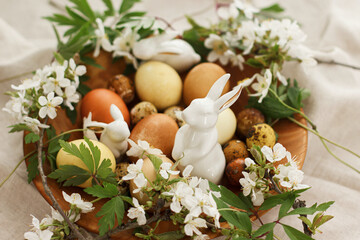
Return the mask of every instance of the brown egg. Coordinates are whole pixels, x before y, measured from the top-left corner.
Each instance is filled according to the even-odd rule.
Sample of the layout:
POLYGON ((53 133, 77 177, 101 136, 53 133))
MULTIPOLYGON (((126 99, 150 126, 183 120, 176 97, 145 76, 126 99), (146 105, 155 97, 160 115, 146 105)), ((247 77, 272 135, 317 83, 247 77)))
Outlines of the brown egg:
POLYGON ((223 149, 225 157, 227 163, 229 163, 236 159, 241 158, 245 158, 249 157, 249 153, 247 149, 247 147, 245 143, 239 140, 232 140, 228 142, 223 146, 223 149))
POLYGON ((169 116, 174 119, 177 123, 179 127, 183 126, 185 123, 185 121, 181 118, 178 117, 176 113, 178 111, 183 111, 184 109, 183 107, 177 106, 173 106, 169 108, 168 108, 164 111, 164 115, 165 114, 169 116))
POLYGON ((109 82, 109 84, 108 89, 109 89, 115 92, 123 99, 125 103, 129 103, 134 99, 135 95, 135 90, 133 81, 129 78, 128 77, 121 74, 114 76, 109 82))
MULTIPOLYGON (((142 170, 145 176, 149 181, 153 182, 156 178, 156 174, 155 169, 150 159, 146 157, 143 163, 142 170)), ((145 194, 140 194, 140 192, 136 193, 133 193, 134 190, 138 188, 134 182, 134 180, 130 180, 130 194, 134 197, 138 199, 140 204, 145 205, 146 203, 149 199, 147 195, 145 194)), ((175 163, 168 158, 164 156, 157 156, 161 158, 163 162, 168 162, 173 164, 175 163)), ((180 175, 173 176, 175 175, 170 175, 169 178, 172 179, 176 178, 180 175)), ((149 188, 150 184, 148 181, 147 185, 149 188)), ((178 171, 177 167, 176 169, 175 167, 174 171, 178 171)))
MULTIPOLYGON (((218 65, 214 63, 201 63, 196 66, 190 70, 185 79, 184 84, 183 98, 185 105, 189 105, 193 99, 206 97, 209 90, 216 80, 226 73, 224 69, 218 65)), ((230 88, 229 81, 225 86, 222 94, 228 92, 230 88)))
MULTIPOLYGON (((158 114, 153 114, 146 117, 137 123, 131 132, 130 139, 137 143, 139 139, 140 140, 144 140, 148 142, 152 147, 160 149, 168 158, 171 158, 171 154, 175 139, 176 132, 179 128, 175 120, 165 114, 161 114, 157 113, 158 114)), ((130 159, 133 161, 135 159, 130 159)))
POLYGON ((247 108, 238 113, 237 118, 237 127, 238 133, 239 133, 244 136, 247 136, 247 134, 250 128, 254 125, 259 123, 263 123, 265 122, 265 118, 263 114, 258 110, 254 108, 247 108))
POLYGON ((131 109, 130 114, 131 122, 133 126, 135 125, 141 120, 147 116, 157 113, 157 109, 156 108, 152 103, 145 101, 144 101, 137 104, 131 109))
POLYGON ((246 143, 248 148, 250 149, 254 145, 256 145, 260 147, 260 148, 266 145, 272 149, 276 142, 276 137, 275 132, 271 126, 267 124, 263 123, 261 124, 257 124, 251 127, 247 135, 246 143))
POLYGON ((239 183, 240 178, 243 178, 242 170, 243 172, 245 168, 245 159, 243 158, 239 158, 235 160, 234 160, 227 165, 225 172, 228 179, 230 183, 231 184, 235 186, 240 186, 240 181, 239 183))
MULTIPOLYGON (((116 177, 115 177, 117 181, 119 181, 125 176, 128 174, 127 168, 129 165, 129 163, 125 162, 121 162, 117 164, 116 167, 115 171, 116 177)), ((122 181, 117 187, 121 194, 125 194, 127 191, 129 187, 129 186, 128 182, 124 181, 122 181)))

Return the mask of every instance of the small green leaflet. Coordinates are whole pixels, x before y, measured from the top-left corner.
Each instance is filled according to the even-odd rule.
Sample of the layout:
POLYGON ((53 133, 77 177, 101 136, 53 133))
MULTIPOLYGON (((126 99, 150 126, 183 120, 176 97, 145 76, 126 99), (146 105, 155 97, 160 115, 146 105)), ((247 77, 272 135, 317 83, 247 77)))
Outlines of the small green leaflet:
POLYGON ((100 236, 102 236, 107 232, 114 227, 115 223, 115 216, 116 218, 118 223, 121 224, 125 212, 123 200, 118 196, 116 196, 104 204, 101 209, 96 215, 96 217, 101 217, 101 218, 98 223, 100 227, 99 230, 100 236))
POLYGON ((290 226, 283 224, 282 225, 283 227, 285 232, 289 237, 292 240, 314 240, 311 237, 290 226))
POLYGON ((244 203, 242 199, 241 199, 235 194, 224 186, 218 186, 215 184, 211 182, 209 182, 209 185, 212 191, 220 192, 221 195, 220 200, 224 201, 227 204, 234 207, 245 210, 248 212, 251 212, 250 209, 246 203, 244 203))
POLYGON ((290 195, 292 196, 288 196, 290 197, 288 198, 281 204, 278 217, 280 219, 287 215, 287 213, 289 210, 293 205, 295 201, 296 196, 294 195, 290 195))
POLYGON ((272 231, 274 228, 276 224, 275 222, 273 222, 265 224, 260 227, 254 232, 252 236, 254 237, 258 237, 272 231))
POLYGON ((262 8, 261 11, 273 12, 280 13, 278 12, 282 12, 285 10, 278 4, 274 4, 265 8, 262 8))
POLYGON ((160 166, 163 162, 161 158, 160 158, 155 155, 150 154, 146 156, 151 160, 151 161, 156 171, 159 171, 160 167, 160 166))
POLYGON ((91 8, 87 1, 88 0, 69 0, 75 4, 75 6, 74 8, 76 9, 91 20, 95 20, 95 14, 93 10, 91 8))
POLYGON ((79 167, 72 165, 61 165, 60 167, 53 172, 48 175, 48 177, 55 179, 59 182, 61 182, 65 181, 63 186, 76 186, 81 184, 88 180, 91 176, 91 174, 87 171, 79 167))
POLYGON ((134 4, 141 1, 142 0, 123 0, 121 5, 119 9, 119 12, 120 14, 125 12, 129 10, 134 4))
POLYGON ((26 144, 33 143, 37 142, 37 140, 38 142, 40 138, 39 135, 32 132, 30 133, 29 133, 25 136, 25 140, 24 138, 26 144))
POLYGON ((39 174, 38 167, 38 158, 37 153, 34 153, 28 160, 27 170, 28 174, 28 183, 32 183, 30 182, 39 174))
POLYGON ((117 186, 113 184, 108 183, 104 182, 103 187, 98 185, 95 185, 91 187, 84 189, 85 192, 95 197, 102 198, 111 198, 119 194, 119 192, 117 186))
POLYGON ((7 128, 11 128, 12 129, 8 132, 10 133, 24 131, 28 131, 32 132, 31 128, 26 125, 27 124, 19 123, 21 124, 12 125, 7 128))

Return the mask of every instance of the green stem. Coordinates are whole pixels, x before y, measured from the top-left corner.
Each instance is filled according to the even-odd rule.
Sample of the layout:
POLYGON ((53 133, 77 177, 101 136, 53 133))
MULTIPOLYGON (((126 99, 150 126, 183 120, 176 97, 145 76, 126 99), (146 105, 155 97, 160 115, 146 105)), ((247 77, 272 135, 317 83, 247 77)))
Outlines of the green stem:
POLYGON ((284 102, 281 99, 273 89, 269 88, 269 91, 273 93, 275 97, 282 105, 291 110, 299 114, 304 118, 305 118, 307 122, 311 125, 314 130, 316 130, 316 125, 301 111, 288 105, 284 102))
MULTIPOLYGON (((323 137, 316 131, 307 127, 298 121, 293 118, 289 117, 288 118, 289 120, 302 127, 310 131, 316 135, 317 136, 318 136, 324 146, 329 153, 336 159, 340 162, 347 166, 348 167, 352 169, 358 173, 360 173, 360 170, 357 169, 344 161, 338 157, 331 151, 327 145, 324 140, 328 141, 328 139, 327 139, 323 137)), ((355 154, 353 155, 359 156, 351 151, 348 152, 355 154)), ((346 148, 342 147, 340 148, 342 148, 346 150, 346 148)), ((332 142, 329 141, 331 144, 332 142)), ((338 145, 337 143, 336 146, 338 145)))
POLYGON ((13 170, 11 172, 0 184, 0 189, 5 183, 13 174, 25 159, 29 157, 37 151, 35 150, 33 150, 33 151, 24 156, 17 164, 13 170))
POLYGON ((48 143, 53 140, 58 138, 64 135, 75 132, 85 131, 87 129, 74 129, 67 131, 55 136, 46 142, 47 143, 48 143))
POLYGON ((359 158, 360 158, 360 155, 345 147, 330 140, 320 135, 318 131, 307 127, 307 126, 303 124, 291 117, 288 117, 289 120, 297 124, 305 129, 306 129, 316 135, 320 138, 342 149, 354 155, 359 158))
POLYGON ((102 199, 102 198, 99 197, 95 199, 89 202, 94 203, 102 199))

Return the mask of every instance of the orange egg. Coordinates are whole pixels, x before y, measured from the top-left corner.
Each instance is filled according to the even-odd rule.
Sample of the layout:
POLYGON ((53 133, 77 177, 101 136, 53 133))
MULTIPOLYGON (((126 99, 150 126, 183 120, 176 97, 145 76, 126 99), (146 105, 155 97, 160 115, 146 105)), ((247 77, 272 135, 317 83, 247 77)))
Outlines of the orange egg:
POLYGON ((111 104, 115 104, 119 108, 123 115, 124 119, 129 126, 130 122, 130 115, 127 107, 125 103, 120 96, 112 91, 107 89, 99 88, 100 89, 95 89, 86 94, 82 100, 81 105, 81 114, 82 118, 88 116, 91 111, 92 115, 92 120, 95 121, 107 123, 114 121, 110 113, 110 108, 111 104))

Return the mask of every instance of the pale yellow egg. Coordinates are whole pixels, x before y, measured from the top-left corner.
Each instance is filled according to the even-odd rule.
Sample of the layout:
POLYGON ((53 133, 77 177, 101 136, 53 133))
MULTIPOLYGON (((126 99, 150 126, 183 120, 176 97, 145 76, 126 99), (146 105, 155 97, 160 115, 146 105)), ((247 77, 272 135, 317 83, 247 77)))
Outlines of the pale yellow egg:
POLYGON ((143 101, 148 101, 155 105, 158 110, 163 110, 171 106, 175 105, 181 100, 182 90, 182 82, 180 77, 176 71, 170 66, 164 63, 156 61, 150 61, 141 65, 138 69, 135 76, 135 85, 136 91, 139 97, 143 101))
MULTIPOLYGON (((77 166, 83 169, 88 170, 87 166, 83 163, 81 159, 64 151, 64 149, 60 149, 60 150, 57 155, 56 162, 58 168, 62 165, 72 165, 77 166)), ((100 158, 100 163, 105 159, 110 159, 111 163, 111 168, 113 172, 115 172, 116 164, 115 158, 113 154, 109 148, 101 142, 90 140, 93 144, 99 148, 101 153, 100 158)), ((80 187, 85 188, 93 186, 92 185, 92 178, 91 176, 88 180, 77 186, 80 187)), ((75 144, 78 148, 82 142, 87 147, 89 146, 88 145, 83 138, 69 142, 75 144)))
POLYGON ((218 133, 218 143, 223 144, 224 144, 232 138, 235 133, 237 124, 236 119, 236 117, 233 111, 229 108, 219 114, 216 126, 218 133))

